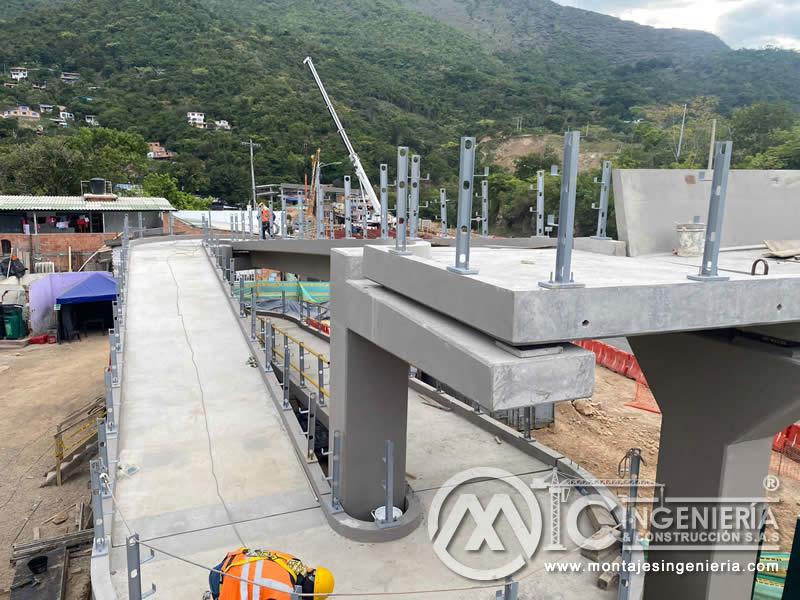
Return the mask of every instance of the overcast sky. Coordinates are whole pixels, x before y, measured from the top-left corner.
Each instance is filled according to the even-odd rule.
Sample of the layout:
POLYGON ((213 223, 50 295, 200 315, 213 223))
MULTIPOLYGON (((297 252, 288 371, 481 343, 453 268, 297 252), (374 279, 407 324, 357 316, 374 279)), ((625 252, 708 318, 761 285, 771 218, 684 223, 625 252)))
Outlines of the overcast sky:
POLYGON ((608 14, 654 27, 696 29, 708 31, 717 35, 730 46, 736 48, 746 47, 755 48, 771 45, 787 48, 800 49, 800 0, 555 0, 559 3, 608 14))

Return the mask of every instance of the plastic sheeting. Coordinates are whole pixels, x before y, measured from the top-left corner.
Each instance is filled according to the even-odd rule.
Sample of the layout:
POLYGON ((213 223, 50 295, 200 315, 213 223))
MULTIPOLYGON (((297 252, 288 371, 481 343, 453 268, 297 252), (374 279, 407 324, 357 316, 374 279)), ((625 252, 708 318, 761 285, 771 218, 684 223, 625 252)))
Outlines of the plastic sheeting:
POLYGON ((32 283, 29 290, 30 314, 30 319, 32 335, 40 334, 55 326, 53 310, 56 300, 61 293, 93 275, 100 275, 105 277, 112 278, 111 274, 95 272, 76 272, 72 273, 51 273, 32 283))

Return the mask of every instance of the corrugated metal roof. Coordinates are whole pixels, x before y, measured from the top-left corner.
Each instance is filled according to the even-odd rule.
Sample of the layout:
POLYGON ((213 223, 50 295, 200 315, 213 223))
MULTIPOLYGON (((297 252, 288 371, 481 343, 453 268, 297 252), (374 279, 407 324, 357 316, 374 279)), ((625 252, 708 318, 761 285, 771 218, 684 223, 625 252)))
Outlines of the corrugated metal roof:
POLYGON ((176 209, 164 198, 156 197, 119 197, 114 200, 87 200, 82 196, 0 196, 0 211, 21 211, 43 210, 66 211, 99 211, 103 212, 118 211, 171 211, 176 209))

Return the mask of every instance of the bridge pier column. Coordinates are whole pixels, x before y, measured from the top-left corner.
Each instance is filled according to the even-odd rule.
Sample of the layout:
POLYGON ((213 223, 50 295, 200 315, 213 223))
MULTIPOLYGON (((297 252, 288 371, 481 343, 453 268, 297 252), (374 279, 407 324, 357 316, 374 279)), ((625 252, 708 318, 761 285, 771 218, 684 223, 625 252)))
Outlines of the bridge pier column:
MULTIPOLYGON (((650 335, 628 338, 662 413, 661 437, 656 481, 665 485, 664 495, 678 500, 666 503, 670 516, 677 517, 677 509, 701 510, 715 506, 750 506, 751 502, 729 502, 718 504, 708 500, 720 498, 765 498, 764 480, 768 473, 772 437, 800 417, 800 359, 794 357, 790 349, 751 338, 736 330, 650 335)), ((724 550, 706 545, 707 550, 659 549, 660 544, 653 540, 647 557, 651 563, 722 562, 740 563, 743 573, 648 573, 645 584, 647 600, 672 600, 676 598, 743 600, 750 599, 754 575, 744 564, 757 561, 757 540, 749 543, 750 549, 724 550)), ((710 525, 705 529, 679 529, 674 525, 663 530, 670 532, 722 532, 720 528, 710 525)), ((756 533, 748 525, 724 530, 741 534, 756 533)), ((757 504, 754 513, 761 517, 761 504, 757 504)))
POLYGON ((342 431, 340 495, 342 506, 348 515, 366 521, 372 520, 371 511, 384 504, 385 494, 382 484, 386 477, 384 458, 386 439, 394 442, 394 485, 393 494, 395 506, 405 510, 406 480, 405 476, 408 399, 408 364, 390 353, 343 326, 333 321, 331 335, 331 355, 336 366, 331 368, 331 430, 342 431))

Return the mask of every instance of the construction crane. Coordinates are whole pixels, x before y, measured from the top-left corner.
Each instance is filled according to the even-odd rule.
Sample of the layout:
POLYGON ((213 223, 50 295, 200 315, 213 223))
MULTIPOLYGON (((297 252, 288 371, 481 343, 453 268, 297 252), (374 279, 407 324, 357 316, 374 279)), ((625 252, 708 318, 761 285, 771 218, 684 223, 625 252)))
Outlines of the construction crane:
POLYGON ((350 160, 354 168, 362 189, 372 207, 373 215, 373 219, 379 219, 381 212, 381 206, 379 201, 362 165, 359 157, 355 151, 343 127, 312 61, 311 57, 305 57, 304 64, 308 65, 330 113, 336 125, 338 131, 348 151, 350 160))

